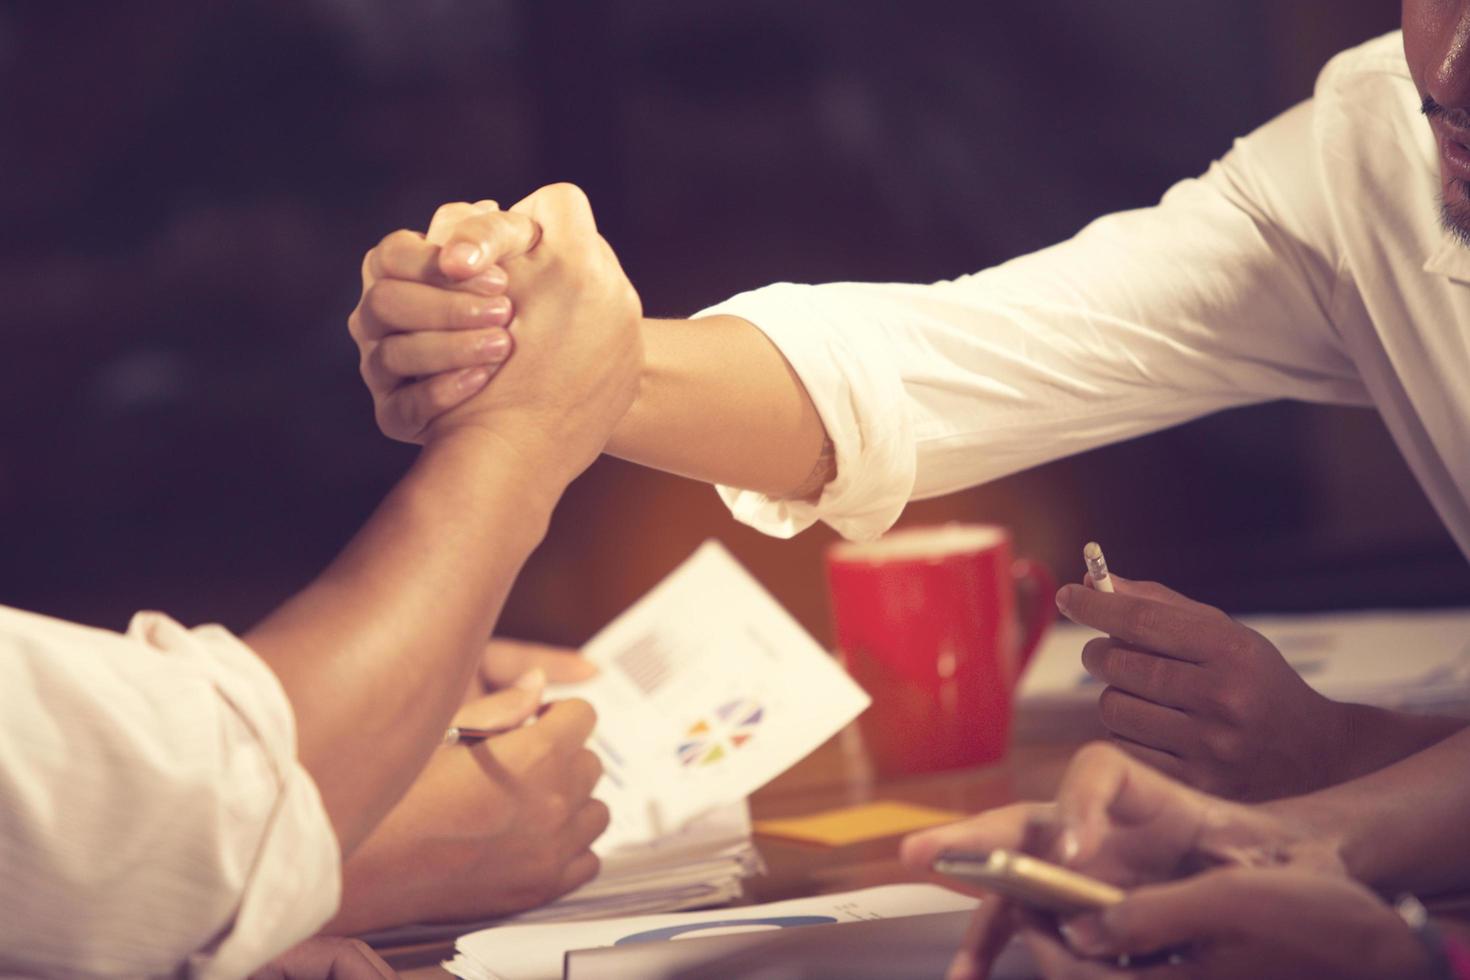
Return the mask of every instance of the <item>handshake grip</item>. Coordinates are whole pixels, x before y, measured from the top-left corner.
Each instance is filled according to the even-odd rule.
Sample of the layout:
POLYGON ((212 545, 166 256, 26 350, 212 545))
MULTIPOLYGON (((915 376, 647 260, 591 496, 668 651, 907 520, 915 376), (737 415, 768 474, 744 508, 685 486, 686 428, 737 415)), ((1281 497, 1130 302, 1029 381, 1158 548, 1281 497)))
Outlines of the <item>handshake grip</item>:
POLYGON ((587 196, 571 184, 545 186, 504 211, 491 201, 445 205, 437 211, 427 233, 410 244, 385 239, 365 265, 365 292, 355 335, 364 354, 364 375, 374 395, 380 426, 393 437, 421 443, 468 426, 490 430, 542 464, 559 465, 571 479, 594 460, 633 401, 642 369, 641 301, 610 247, 598 232, 587 196), (489 307, 501 311, 499 328, 482 332, 489 307), (370 294, 393 293, 387 303, 371 303, 370 294), (366 348, 375 341, 386 353, 366 348), (470 364, 478 356, 493 363, 470 364))

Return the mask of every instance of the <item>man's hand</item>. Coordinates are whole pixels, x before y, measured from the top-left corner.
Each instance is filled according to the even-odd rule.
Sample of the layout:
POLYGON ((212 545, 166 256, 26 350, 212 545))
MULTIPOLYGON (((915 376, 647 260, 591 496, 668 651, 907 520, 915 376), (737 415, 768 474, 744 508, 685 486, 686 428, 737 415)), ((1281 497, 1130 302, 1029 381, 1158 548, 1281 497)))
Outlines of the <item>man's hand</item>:
POLYGON ((476 423, 513 436, 519 428, 549 424, 569 439, 567 451, 580 450, 590 462, 633 399, 642 363, 639 299, 609 246, 598 234, 585 196, 572 185, 553 185, 539 190, 504 212, 489 203, 445 205, 436 216, 427 238, 410 241, 403 232, 388 237, 367 259, 376 276, 350 324, 363 356, 365 378, 374 396, 380 426, 392 437, 421 442, 437 419, 445 427, 476 423), (502 368, 496 384, 480 398, 472 397, 488 383, 489 370, 464 367, 463 342, 454 334, 469 282, 503 273, 509 277, 508 297, 515 305, 517 358, 502 368), (376 340, 394 332, 414 356, 379 354, 376 340), (403 285, 414 286, 412 304, 402 299, 403 285), (404 281, 389 287, 386 277, 404 281))
POLYGON ((1214 608, 1189 600, 1156 583, 1131 582, 1113 575, 1117 593, 1107 594, 1076 585, 1062 587, 1056 604, 1069 619, 1109 634, 1086 644, 1081 658, 1088 672, 1107 685, 1099 699, 1101 721, 1121 746, 1157 769, 1207 791, 1230 798, 1259 800, 1306 792, 1336 781, 1346 734, 1346 708, 1312 690, 1268 640, 1214 608))
POLYGON ((1363 885, 1342 876, 1297 869, 1265 868, 1233 868, 1211 871, 1180 881, 1139 888, 1106 911, 1072 919, 1059 934, 1035 922, 1021 932, 1044 977, 1074 980, 1132 978, 1250 978, 1290 980, 1305 977, 1362 978, 1430 978, 1437 975, 1423 946, 1393 909, 1363 885), (1120 954, 1134 957, 1178 949, 1177 964, 1126 969, 1115 965, 1120 954))
MULTIPOLYGON (((590 798, 602 769, 597 757, 583 746, 595 723, 592 709, 583 701, 556 702, 531 724, 475 745, 440 748, 407 794, 348 861, 344 869, 344 905, 327 931, 346 934, 414 922, 475 920, 507 914, 543 904, 587 882, 598 872, 598 861, 588 848, 609 823, 606 805, 590 798)), ((463 708, 454 721, 471 725, 498 725, 508 720, 496 698, 515 698, 510 714, 524 716, 526 692, 513 688, 463 708)))
MULTIPOLYGON (((1221 800, 1174 782, 1110 745, 1099 743, 1082 748, 1069 765, 1054 803, 1019 804, 983 813, 969 820, 909 836, 902 845, 902 861, 916 870, 927 870, 937 854, 950 850, 981 851, 1003 848, 1028 852, 1109 882, 1128 887, 1168 880, 1209 867, 1289 865, 1328 874, 1342 874, 1334 838, 1253 807, 1221 800)), ((981 904, 950 976, 958 978, 981 977, 1018 924, 1008 902, 994 897, 981 904)))
MULTIPOLYGON (((441 248, 453 223, 495 209, 493 201, 476 204, 456 203, 439 208, 430 227, 437 241, 407 229, 393 232, 366 254, 362 266, 363 291, 358 305, 349 317, 349 330, 360 350, 360 372, 373 398, 378 425, 387 436, 404 442, 422 442, 429 422, 479 392, 513 351, 513 340, 507 328, 514 314, 505 271, 492 261, 484 243, 456 242, 453 250, 441 248)), ((507 251, 517 244, 503 239, 498 246, 507 251)))
POLYGON ((249 980, 393 980, 398 976, 370 947, 358 940, 320 936, 302 942, 252 974, 249 980))

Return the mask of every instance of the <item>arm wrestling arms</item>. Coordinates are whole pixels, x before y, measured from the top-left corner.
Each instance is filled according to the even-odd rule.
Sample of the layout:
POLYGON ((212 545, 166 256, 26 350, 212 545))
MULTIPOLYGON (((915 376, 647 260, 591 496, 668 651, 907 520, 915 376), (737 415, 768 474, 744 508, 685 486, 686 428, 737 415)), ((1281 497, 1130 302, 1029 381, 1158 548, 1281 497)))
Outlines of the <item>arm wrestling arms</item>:
MULTIPOLYGON (((431 753, 470 680, 484 642, 521 564, 545 533, 551 510, 565 485, 594 459, 632 399, 642 355, 636 330, 640 309, 632 288, 570 289, 568 278, 613 281, 597 267, 616 261, 597 234, 586 201, 574 188, 551 187, 526 200, 523 212, 495 221, 507 270, 530 298, 516 295, 521 352, 491 386, 435 419, 418 462, 345 551, 318 579, 265 620, 245 638, 279 675, 299 719, 301 760, 316 781, 345 853, 350 852, 405 790, 431 753)), ((360 343, 378 329, 370 303, 384 281, 444 273, 452 254, 409 233, 394 233, 368 256, 362 303, 349 322, 360 343)), ((413 317, 438 294, 432 290, 399 297, 413 317)))

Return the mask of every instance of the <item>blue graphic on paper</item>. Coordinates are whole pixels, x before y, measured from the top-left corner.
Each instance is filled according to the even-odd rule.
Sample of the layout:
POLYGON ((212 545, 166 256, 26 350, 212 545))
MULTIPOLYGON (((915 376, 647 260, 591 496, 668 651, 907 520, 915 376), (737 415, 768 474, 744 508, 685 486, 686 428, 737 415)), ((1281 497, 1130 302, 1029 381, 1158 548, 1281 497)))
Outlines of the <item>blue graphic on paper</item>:
POLYGON ((772 929, 787 928, 823 924, 833 924, 839 921, 835 917, 824 915, 797 915, 759 918, 729 919, 670 926, 637 933, 618 939, 613 945, 666 941, 685 937, 691 933, 709 930, 748 927, 766 927, 772 929))

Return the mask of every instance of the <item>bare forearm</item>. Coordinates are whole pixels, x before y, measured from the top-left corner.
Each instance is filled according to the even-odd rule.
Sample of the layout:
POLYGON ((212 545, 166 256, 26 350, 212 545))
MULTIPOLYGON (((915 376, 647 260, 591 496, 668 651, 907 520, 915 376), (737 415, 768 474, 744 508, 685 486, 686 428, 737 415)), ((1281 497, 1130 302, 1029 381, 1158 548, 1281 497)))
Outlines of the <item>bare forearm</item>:
POLYGON ((321 576, 273 613, 245 638, 275 670, 293 703, 298 722, 301 761, 315 778, 345 853, 372 828, 418 773, 466 688, 477 657, 522 563, 543 537, 552 508, 565 482, 564 475, 494 438, 473 430, 431 444, 351 543, 321 576))
POLYGON ((1367 705, 1345 704, 1342 708, 1344 727, 1340 741, 1339 765, 1332 782, 1344 782, 1373 772, 1404 759, 1467 727, 1464 720, 1446 717, 1411 714, 1367 705))
POLYGON ((1367 776, 1305 796, 1266 804, 1262 807, 1308 825, 1327 837, 1339 840, 1350 873, 1381 890, 1409 889, 1426 895, 1470 885, 1470 780, 1470 730, 1464 729, 1413 755, 1367 776))
POLYGON ((643 320, 644 367, 637 399, 615 432, 607 451, 624 459, 710 483, 721 483, 784 497, 807 485, 819 460, 825 436, 822 423, 803 384, 775 346, 752 324, 734 316, 717 316, 691 320, 643 320))

